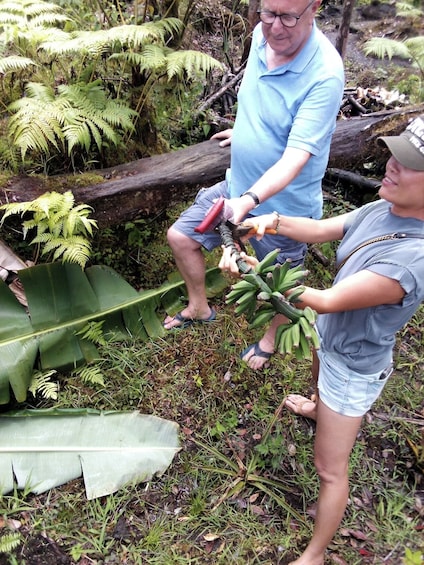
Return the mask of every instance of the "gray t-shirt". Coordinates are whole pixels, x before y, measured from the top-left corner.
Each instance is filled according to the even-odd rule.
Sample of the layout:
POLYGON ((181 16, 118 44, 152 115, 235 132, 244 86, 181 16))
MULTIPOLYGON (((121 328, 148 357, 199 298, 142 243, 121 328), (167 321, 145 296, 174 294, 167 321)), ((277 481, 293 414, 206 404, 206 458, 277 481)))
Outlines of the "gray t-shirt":
MULTIPOLYGON (((340 361, 353 370, 366 374, 370 374, 386 368, 391 362, 396 332, 406 324, 418 308, 424 297, 424 239, 408 237, 403 239, 396 239, 370 244, 355 252, 342 267, 335 278, 334 284, 357 272, 366 269, 398 281, 406 293, 401 304, 384 304, 379 306, 344 312, 319 315, 317 325, 322 341, 322 347, 333 354, 340 355, 340 361)), ((364 206, 349 214, 345 227, 345 234, 337 252, 337 260, 338 264, 360 244, 372 238, 394 233, 424 236, 424 222, 413 218, 402 218, 391 213, 391 203, 381 200, 364 206)))

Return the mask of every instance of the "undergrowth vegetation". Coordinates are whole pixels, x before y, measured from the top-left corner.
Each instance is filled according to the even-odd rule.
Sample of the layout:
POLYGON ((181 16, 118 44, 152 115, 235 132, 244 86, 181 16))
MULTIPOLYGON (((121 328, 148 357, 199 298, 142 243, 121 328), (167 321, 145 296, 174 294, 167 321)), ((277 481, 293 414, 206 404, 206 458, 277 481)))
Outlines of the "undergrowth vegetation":
MULTIPOLYGON (((82 480, 75 480, 40 496, 18 491, 0 498, 0 563, 32 563, 37 550, 43 557, 43 563, 150 564, 284 564, 300 553, 311 533, 318 484, 313 464, 314 424, 281 408, 281 402, 288 392, 310 393, 309 361, 299 361, 291 356, 274 356, 269 367, 260 372, 252 371, 239 360, 240 350, 259 337, 260 330, 252 330, 243 317, 235 317, 232 307, 225 304, 223 295, 213 299, 218 315, 216 323, 174 331, 155 341, 112 341, 100 347, 99 381, 90 383, 75 375, 55 373, 53 377, 60 387, 55 401, 39 394, 26 404, 33 407, 92 408, 103 410, 136 410, 178 422, 183 447, 166 473, 145 484, 131 485, 107 497, 87 501, 82 480)), ((351 458, 351 495, 345 518, 328 552, 327 564, 419 564, 423 548, 421 532, 424 525, 423 480, 424 317, 423 307, 398 337, 395 362, 396 370, 380 399, 366 416, 351 458)), ((109 234, 111 249, 120 249, 116 237, 133 238, 132 277, 137 269, 141 287, 170 272, 172 261, 164 240, 165 234, 142 222, 109 234)), ((310 252, 308 285, 328 286, 333 276, 333 246, 321 246, 319 251, 330 259, 326 267, 310 252)), ((211 266, 216 264, 216 255, 207 256, 211 266)), ((108 257, 109 247, 98 246, 102 249, 108 257)), ((121 265, 117 254, 115 268, 121 265)))

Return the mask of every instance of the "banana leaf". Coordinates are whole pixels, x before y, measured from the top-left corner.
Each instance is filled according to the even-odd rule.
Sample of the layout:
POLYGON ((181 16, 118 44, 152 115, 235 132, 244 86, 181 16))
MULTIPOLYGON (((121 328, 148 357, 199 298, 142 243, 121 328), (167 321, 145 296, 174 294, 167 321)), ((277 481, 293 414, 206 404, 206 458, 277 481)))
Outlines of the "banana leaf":
MULTIPOLYGON (((159 310, 161 306, 168 312, 181 308, 186 294, 184 282, 180 279, 165 284, 159 288, 139 293, 111 268, 97 265, 87 268, 84 272, 78 265, 58 262, 39 265, 20 270, 19 274, 29 306, 27 310, 21 305, 5 283, 0 279, 0 404, 7 404, 10 400, 10 388, 18 402, 25 401, 34 370, 69 370, 96 359, 97 351, 92 343, 77 333, 91 321, 102 321, 105 336, 132 336, 144 339, 161 337, 165 334, 159 310)), ((216 295, 228 286, 219 269, 211 269, 207 275, 208 295, 216 295)))
POLYGON ((91 499, 111 494, 123 486, 151 480, 153 476, 162 475, 172 462, 175 455, 180 449, 178 434, 179 429, 177 423, 151 415, 144 415, 137 412, 103 412, 87 409, 48 409, 44 410, 25 410, 3 414, 0 418, 0 493, 6 494, 15 488, 24 489, 39 494, 83 475, 87 498, 91 499))

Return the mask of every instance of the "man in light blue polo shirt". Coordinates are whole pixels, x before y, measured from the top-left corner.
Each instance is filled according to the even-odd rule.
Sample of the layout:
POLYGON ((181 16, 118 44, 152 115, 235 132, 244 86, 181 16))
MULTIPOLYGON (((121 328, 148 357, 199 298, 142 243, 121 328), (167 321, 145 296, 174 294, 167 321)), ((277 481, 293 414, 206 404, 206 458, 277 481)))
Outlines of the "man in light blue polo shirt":
MULTIPOLYGON (((194 231, 218 197, 222 195, 228 198, 227 209, 232 209, 232 220, 237 223, 250 215, 259 215, 276 210, 287 215, 320 218, 322 210, 322 196, 321 183, 328 161, 331 139, 343 95, 344 77, 342 61, 337 51, 317 28, 314 18, 322 0, 263 0, 260 12, 261 23, 254 30, 251 48, 245 72, 238 96, 238 108, 234 128, 217 134, 212 138, 221 139, 221 146, 231 143, 231 169, 227 171, 226 180, 212 187, 200 190, 194 202, 168 230, 168 241, 173 251, 177 266, 186 283, 189 301, 186 307, 176 315, 167 317, 164 322, 165 329, 182 328, 197 322, 209 322, 215 319, 215 311, 209 306, 205 290, 205 266, 202 248, 210 251, 222 242, 215 232, 200 234, 194 231)), ((289 257, 294 266, 303 262, 307 247, 286 237, 267 235, 260 241, 252 241, 258 260, 262 258, 270 251, 277 248, 281 249, 278 261, 283 263, 289 257)), ((248 347, 241 355, 252 369, 260 369, 273 354, 275 330, 283 320, 277 319, 260 341, 248 347)))

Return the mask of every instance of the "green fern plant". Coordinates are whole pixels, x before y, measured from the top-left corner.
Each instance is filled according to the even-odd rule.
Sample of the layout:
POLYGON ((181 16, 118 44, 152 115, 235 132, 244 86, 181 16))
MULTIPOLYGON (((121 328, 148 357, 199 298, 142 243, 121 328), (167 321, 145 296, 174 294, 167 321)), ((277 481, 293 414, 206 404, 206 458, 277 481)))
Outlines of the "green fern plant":
POLYGON ((37 245, 37 257, 40 251, 42 255, 51 255, 54 262, 60 258, 65 262, 75 263, 84 268, 91 254, 91 243, 89 239, 93 234, 93 229, 97 227, 97 222, 88 217, 92 208, 84 204, 75 205, 74 196, 69 190, 63 194, 52 192, 44 194, 33 201, 7 204, 0 207, 5 212, 0 223, 0 227, 9 216, 18 214, 25 218, 28 213, 32 215, 30 219, 26 219, 22 222, 24 239, 31 230, 36 230, 36 235, 30 243, 37 245))
POLYGON ((22 539, 21 535, 17 532, 12 532, 14 533, 6 534, 0 536, 0 554, 10 554, 15 549, 22 543, 22 539))
POLYGON ((142 129, 155 130, 154 106, 152 88, 163 81, 172 82, 184 80, 186 89, 198 76, 205 76, 210 70, 222 66, 216 59, 195 51, 176 51, 170 48, 183 34, 184 26, 182 21, 174 17, 145 21, 140 25, 114 25, 116 19, 108 17, 100 30, 96 21, 85 22, 89 29, 83 29, 59 6, 39 0, 19 0, 15 3, 0 2, 0 70, 3 74, 3 103, 10 115, 8 132, 11 144, 20 149, 22 162, 26 159, 43 166, 45 172, 70 167, 74 170, 96 161, 104 165, 113 154, 115 159, 119 149, 125 148, 132 137, 142 138, 142 129))
POLYGON ((22 539, 21 535, 17 532, 12 532, 14 533, 6 534, 0 536, 0 554, 10 554, 15 549, 22 543, 22 539))
POLYGON ((75 369, 72 373, 72 375, 79 378, 84 383, 88 385, 105 386, 104 376, 99 365, 86 365, 75 369))
POLYGON ((32 393, 34 397, 39 393, 45 400, 52 400, 56 401, 58 398, 58 383, 51 380, 51 377, 56 374, 56 370, 52 370, 44 373, 39 371, 34 372, 28 391, 32 393))
POLYGON ((28 151, 40 152, 47 159, 55 152, 59 154, 65 151, 74 164, 78 151, 84 151, 87 155, 95 147, 99 155, 106 144, 118 145, 121 134, 134 129, 132 120, 137 114, 123 103, 108 98, 101 84, 97 81, 89 84, 61 85, 57 88, 57 96, 52 88, 38 83, 28 83, 26 87, 26 96, 12 103, 9 108, 12 115, 9 121, 9 132, 15 146, 19 147, 23 161, 28 151))
MULTIPOLYGON (((10 78, 11 87, 17 86, 16 92, 21 92, 25 82, 34 77, 34 73, 50 74, 51 60, 44 60, 41 53, 38 49, 39 44, 44 41, 57 39, 63 32, 60 26, 64 25, 70 20, 60 7, 52 3, 41 0, 18 0, 14 2, 0 1, 0 68, 3 75, 3 84, 10 78)), ((13 89, 9 94, 13 96, 13 89)))
MULTIPOLYGON (((413 68, 417 69, 419 74, 417 78, 418 83, 417 94, 418 101, 424 100, 424 36, 421 35, 403 40, 397 40, 384 37, 375 37, 364 43, 364 51, 366 55, 373 55, 381 59, 386 57, 390 60, 394 57, 410 60, 413 68)), ((397 3, 397 15, 403 17, 419 20, 423 17, 423 10, 415 6, 412 1, 410 2, 397 3)))

